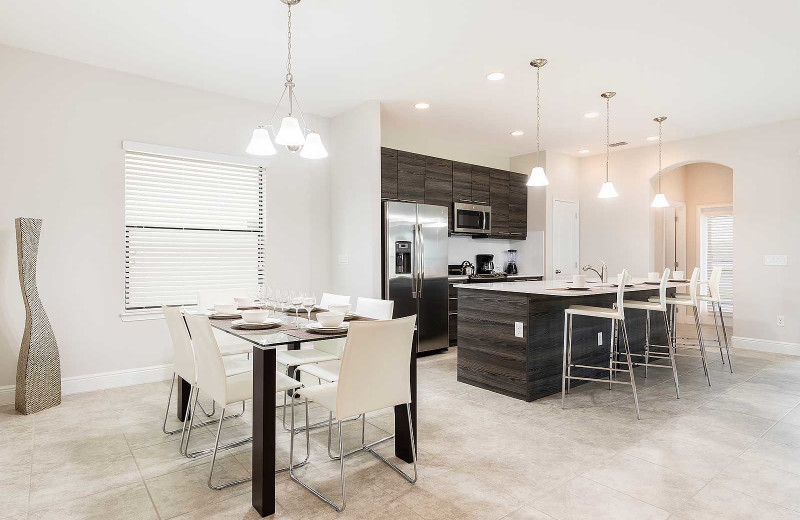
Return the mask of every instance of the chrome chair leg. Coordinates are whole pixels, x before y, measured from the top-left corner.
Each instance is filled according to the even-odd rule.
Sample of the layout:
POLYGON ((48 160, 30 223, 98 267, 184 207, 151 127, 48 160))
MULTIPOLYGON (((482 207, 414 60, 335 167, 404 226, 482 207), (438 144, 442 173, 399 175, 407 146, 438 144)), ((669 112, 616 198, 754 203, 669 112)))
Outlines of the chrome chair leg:
POLYGON ((644 377, 647 378, 648 376, 649 354, 650 352, 650 331, 651 327, 650 322, 650 311, 648 308, 646 311, 646 324, 645 331, 646 335, 645 340, 645 364, 644 377))
POLYGON ((562 392, 561 407, 563 410, 564 405, 566 390, 567 351, 568 347, 568 327, 569 315, 565 312, 564 318, 563 351, 562 374, 562 392))
POLYGON ((723 348, 723 345, 720 334, 718 321, 717 316, 716 306, 714 301, 712 301, 711 306, 714 320, 715 330, 717 338, 717 343, 719 347, 720 357, 721 355, 722 364, 725 365, 725 360, 723 348))
POLYGON ((721 304, 717 303, 718 308, 721 327, 726 349, 728 361, 728 365, 731 373, 733 373, 732 364, 730 353, 730 349, 729 340, 725 326, 723 313, 722 311, 721 304))
POLYGON ((702 334, 700 319, 699 313, 697 307, 693 307, 695 321, 701 356, 704 371, 708 381, 708 385, 711 386, 711 382, 706 359, 706 355, 704 342, 702 334))
MULTIPOLYGON (((294 395, 292 395, 292 406, 290 414, 291 419, 290 420, 291 427, 290 436, 290 465, 293 465, 293 450, 295 430, 294 423, 295 425, 295 417, 294 419, 295 408, 294 395)), ((296 468, 306 465, 310 457, 310 436, 309 429, 306 427, 306 456, 304 460, 292 466, 296 468)), ((304 398, 305 403, 306 425, 308 425, 308 399, 304 398)), ((275 474, 290 470, 288 466, 282 468, 276 469, 275 474)))
POLYGON ((625 350, 632 389, 636 412, 637 419, 640 419, 640 415, 639 406, 634 374, 629 345, 627 333, 626 326, 624 321, 622 321, 622 327, 624 342, 625 350))
POLYGON ((676 364, 675 353, 673 348, 672 337, 666 312, 664 314, 664 319, 665 329, 667 337, 667 348, 669 352, 669 356, 672 367, 673 374, 677 398, 680 399, 679 381, 678 376, 676 364))
POLYGON ((569 338, 569 344, 567 354, 567 386, 566 390, 568 394, 571 389, 571 379, 572 357, 572 351, 573 329, 573 315, 569 314, 569 326, 568 330, 569 338))
MULTIPOLYGON (((213 449, 212 459, 207 484, 210 489, 217 490, 223 489, 246 482, 251 481, 252 477, 232 481, 219 485, 215 485, 212 483, 213 471, 218 450, 222 427, 222 421, 219 421, 215 442, 213 449)), ((224 416, 225 408, 222 406, 221 415, 224 416)))
POLYGON ((175 372, 173 372, 172 380, 169 393, 164 420, 162 428, 163 433, 167 435, 171 435, 183 430, 183 428, 177 428, 171 431, 167 431, 166 426, 169 414, 171 401, 172 396, 176 378, 177 377, 175 372))
POLYGON ((615 365, 614 348, 613 337, 614 339, 614 320, 612 320, 610 333, 609 338, 609 364, 608 385, 608 389, 611 390, 615 365))
MULTIPOLYGON (((199 389, 195 385, 194 396, 194 402, 189 420, 189 427, 186 433, 186 439, 185 448, 183 445, 179 447, 179 453, 186 455, 188 452, 188 448, 190 440, 191 432, 193 428, 193 423, 195 415, 198 400, 199 396, 199 389)), ((189 403, 191 403, 191 394, 189 403)))

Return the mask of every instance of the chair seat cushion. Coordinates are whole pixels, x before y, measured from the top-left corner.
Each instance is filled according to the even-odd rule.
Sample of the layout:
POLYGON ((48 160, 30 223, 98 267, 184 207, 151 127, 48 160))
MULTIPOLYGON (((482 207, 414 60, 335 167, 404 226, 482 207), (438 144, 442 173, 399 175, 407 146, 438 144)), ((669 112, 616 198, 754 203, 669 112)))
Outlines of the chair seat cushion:
POLYGON ((223 359, 227 378, 229 377, 253 370, 252 365, 252 361, 244 358, 233 358, 227 357, 223 359))
POLYGON ((694 305, 689 297, 684 298, 682 297, 675 298, 671 297, 666 298, 666 303, 671 305, 690 306, 694 306, 694 305))
POLYGON ((615 319, 619 319, 619 313, 614 309, 602 307, 586 306, 570 306, 565 312, 569 314, 576 315, 590 316, 602 318, 615 319))
POLYGON ((305 397, 317 403, 332 412, 336 412, 336 402, 338 383, 334 382, 325 384, 301 388, 298 392, 300 396, 305 397))
POLYGON ((226 377, 227 390, 226 395, 228 402, 223 404, 226 406, 230 404, 254 398, 253 397, 253 370, 247 371, 226 377))
POLYGON ((276 390, 278 393, 302 387, 302 383, 286 375, 276 371, 276 390))
POLYGON ((331 361, 318 364, 307 364, 298 369, 308 374, 311 376, 316 377, 329 382, 334 382, 338 380, 341 363, 340 361, 331 361))
POLYGON ((288 366, 298 366, 310 363, 317 363, 327 361, 333 361, 339 359, 337 356, 324 352, 313 349, 302 349, 298 350, 277 351, 276 355, 276 359, 278 363, 288 366))
POLYGON ((636 301, 638 300, 624 301, 623 304, 624 308, 629 309, 647 310, 656 311, 663 311, 661 306, 660 301, 657 297, 655 301, 636 301))

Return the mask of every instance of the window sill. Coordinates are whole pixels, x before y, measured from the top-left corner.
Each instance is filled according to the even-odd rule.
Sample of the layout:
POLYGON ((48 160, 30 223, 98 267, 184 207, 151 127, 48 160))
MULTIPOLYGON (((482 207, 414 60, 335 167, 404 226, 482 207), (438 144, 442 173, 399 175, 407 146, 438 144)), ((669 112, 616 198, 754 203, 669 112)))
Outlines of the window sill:
POLYGON ((159 309, 148 309, 146 310, 122 310, 119 315, 122 322, 130 322, 164 319, 163 312, 159 309))

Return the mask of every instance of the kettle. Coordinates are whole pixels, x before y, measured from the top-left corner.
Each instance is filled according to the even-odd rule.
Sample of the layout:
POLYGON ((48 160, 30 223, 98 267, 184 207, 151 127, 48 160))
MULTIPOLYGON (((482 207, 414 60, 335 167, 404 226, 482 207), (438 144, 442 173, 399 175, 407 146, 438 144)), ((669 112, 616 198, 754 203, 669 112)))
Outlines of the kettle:
POLYGON ((465 275, 470 276, 474 275, 475 269, 472 263, 468 261, 464 261, 461 265, 461 269, 462 275, 465 275))

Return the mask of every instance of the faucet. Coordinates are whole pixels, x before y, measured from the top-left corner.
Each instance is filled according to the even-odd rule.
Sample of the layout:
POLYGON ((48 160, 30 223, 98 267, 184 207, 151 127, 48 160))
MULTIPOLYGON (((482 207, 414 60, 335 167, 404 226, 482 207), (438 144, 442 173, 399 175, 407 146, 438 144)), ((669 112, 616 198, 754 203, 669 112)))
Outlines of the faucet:
POLYGON ((600 278, 602 283, 607 283, 607 267, 606 263, 601 260, 597 260, 601 263, 601 270, 599 271, 590 265, 586 265, 581 269, 585 272, 590 270, 596 273, 600 278))

